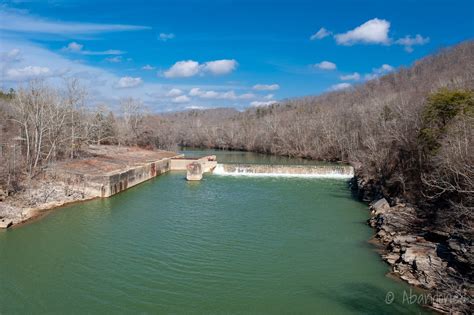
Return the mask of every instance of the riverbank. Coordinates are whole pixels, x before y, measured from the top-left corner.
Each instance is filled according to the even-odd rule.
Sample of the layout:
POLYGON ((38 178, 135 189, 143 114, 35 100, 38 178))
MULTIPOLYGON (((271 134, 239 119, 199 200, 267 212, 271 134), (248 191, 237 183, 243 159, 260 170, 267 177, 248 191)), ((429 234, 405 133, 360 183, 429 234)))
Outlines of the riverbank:
MULTIPOLYGON (((391 273, 399 278, 416 287, 427 290, 428 294, 418 297, 420 302, 436 312, 450 314, 468 314, 472 309, 474 288, 472 284, 472 263, 473 259, 472 240, 467 240, 457 235, 452 235, 447 231, 429 229, 427 222, 427 218, 422 216, 414 205, 402 202, 398 199, 393 199, 391 204, 384 198, 370 202, 371 217, 368 221, 369 225, 375 229, 374 239, 381 245, 382 249, 380 253, 384 261, 391 265, 391 273)), ((372 190, 367 181, 359 177, 354 177, 354 188, 359 197, 367 197, 372 190)))
POLYGON ((40 217, 50 210, 66 205, 78 202, 94 199, 96 196, 89 194, 83 189, 69 185, 59 181, 43 180, 35 180, 30 182, 28 188, 11 196, 7 197, 4 201, 0 202, 0 228, 8 228, 26 223, 40 217))

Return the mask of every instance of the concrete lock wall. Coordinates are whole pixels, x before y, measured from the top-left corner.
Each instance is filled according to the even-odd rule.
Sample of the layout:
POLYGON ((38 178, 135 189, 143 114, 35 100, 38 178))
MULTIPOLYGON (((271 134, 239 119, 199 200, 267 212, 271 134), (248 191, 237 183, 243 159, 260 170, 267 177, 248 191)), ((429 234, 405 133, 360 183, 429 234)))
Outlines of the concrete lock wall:
POLYGON ((129 167, 123 170, 101 175, 77 174, 65 171, 55 173, 55 176, 59 179, 68 184, 73 185, 88 195, 98 197, 109 197, 152 178, 157 176, 170 170, 170 159, 164 159, 159 161, 144 163, 146 164, 129 167))
POLYGON ((210 172, 216 167, 217 163, 215 156, 207 156, 199 158, 185 158, 181 155, 176 155, 171 157, 149 162, 141 162, 130 165, 118 164, 117 170, 103 173, 100 171, 94 172, 89 170, 85 171, 81 169, 77 170, 66 167, 60 167, 52 168, 50 172, 56 179, 74 187, 89 196, 102 197, 109 197, 168 171, 173 170, 179 170, 186 171, 189 164, 194 162, 199 163, 202 172, 210 172))
POLYGON ((108 197, 148 180, 170 170, 170 159, 157 161, 134 167, 122 172, 108 176, 105 176, 105 180, 100 180, 97 182, 101 183, 101 188, 99 196, 104 197, 108 197))

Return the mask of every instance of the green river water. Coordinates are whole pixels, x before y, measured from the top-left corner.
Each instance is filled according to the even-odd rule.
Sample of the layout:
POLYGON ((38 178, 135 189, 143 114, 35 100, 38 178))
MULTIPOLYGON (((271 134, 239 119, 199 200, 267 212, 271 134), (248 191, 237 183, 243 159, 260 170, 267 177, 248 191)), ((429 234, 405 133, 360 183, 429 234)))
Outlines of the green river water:
MULTIPOLYGON (((33 223, 6 231, 0 231, 0 314, 35 313, 63 314, 78 313, 219 314, 405 314, 425 312, 419 306, 403 303, 403 291, 409 292, 409 286, 385 276, 388 268, 368 241, 373 232, 365 223, 369 215, 367 205, 352 199, 347 181, 331 179, 273 178, 256 178, 208 175, 200 182, 186 182, 183 173, 173 171, 107 199, 99 199, 64 207, 33 223), (385 301, 388 292, 393 292, 395 300, 388 305, 385 301)), ((237 152, 218 152, 219 161, 255 163, 301 163, 301 161, 237 152)))

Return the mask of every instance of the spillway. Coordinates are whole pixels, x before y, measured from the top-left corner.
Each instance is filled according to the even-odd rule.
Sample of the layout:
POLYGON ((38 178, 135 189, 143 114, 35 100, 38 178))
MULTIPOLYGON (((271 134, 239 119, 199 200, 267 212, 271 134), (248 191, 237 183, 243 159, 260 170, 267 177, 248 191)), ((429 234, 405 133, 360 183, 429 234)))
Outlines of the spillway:
POLYGON ((212 174, 224 176, 242 176, 265 177, 292 177, 315 178, 325 178, 348 179, 354 177, 354 170, 352 166, 348 165, 272 165, 250 164, 218 164, 212 174))

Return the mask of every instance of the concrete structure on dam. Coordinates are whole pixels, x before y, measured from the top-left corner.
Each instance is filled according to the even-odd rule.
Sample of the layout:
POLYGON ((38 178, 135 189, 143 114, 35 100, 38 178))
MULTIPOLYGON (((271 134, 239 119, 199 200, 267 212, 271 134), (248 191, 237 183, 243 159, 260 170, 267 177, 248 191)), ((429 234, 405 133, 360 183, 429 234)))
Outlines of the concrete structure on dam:
POLYGON ((217 165, 216 156, 207 156, 199 158, 186 158, 181 154, 168 151, 156 151, 146 150, 134 147, 109 146, 105 145, 95 145, 88 147, 87 152, 91 157, 83 159, 79 159, 57 164, 50 168, 48 172, 57 179, 74 186, 79 187, 87 196, 102 197, 109 197, 166 172, 175 170, 180 171, 186 171, 189 164, 199 164, 200 177, 204 173, 212 171, 217 165))
POLYGON ((191 163, 196 162, 200 164, 202 169, 202 173, 204 173, 211 172, 217 165, 217 160, 215 155, 208 155, 210 156, 206 156, 198 158, 189 158, 182 156, 173 158, 171 161, 171 170, 180 170, 185 171, 187 170, 187 166, 191 163))
POLYGON ((350 178, 354 176, 354 171, 352 167, 347 165, 266 165, 240 164, 217 164, 216 156, 212 155, 198 158, 187 158, 180 154, 168 151, 154 151, 131 147, 97 145, 89 147, 86 151, 89 157, 56 164, 47 171, 57 180, 80 189, 85 195, 95 197, 109 197, 136 185, 169 171, 187 171, 187 180, 200 180, 204 173, 213 172, 218 175, 274 176, 322 177, 341 178, 350 178))
POLYGON ((92 156, 85 159, 79 159, 57 164, 48 171, 54 174, 59 180, 74 185, 81 185, 84 192, 88 195, 99 197, 108 197, 171 170, 171 159, 182 156, 174 152, 164 151, 152 151, 131 147, 109 146, 100 145, 102 146, 90 146, 86 151, 92 156))

